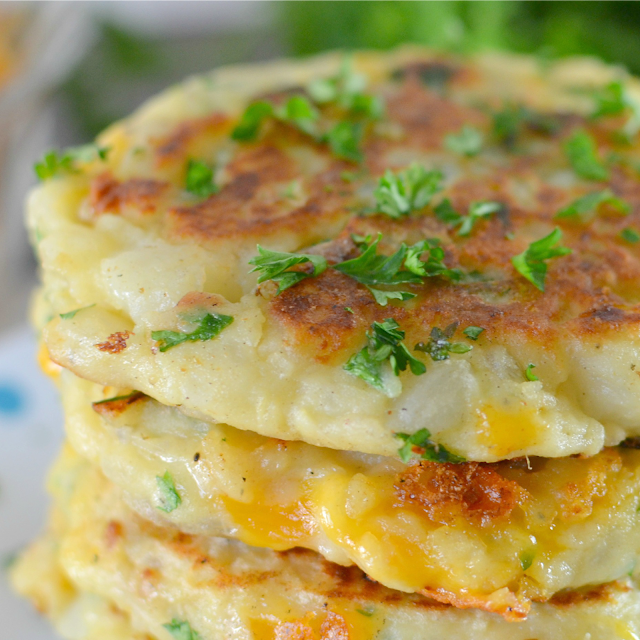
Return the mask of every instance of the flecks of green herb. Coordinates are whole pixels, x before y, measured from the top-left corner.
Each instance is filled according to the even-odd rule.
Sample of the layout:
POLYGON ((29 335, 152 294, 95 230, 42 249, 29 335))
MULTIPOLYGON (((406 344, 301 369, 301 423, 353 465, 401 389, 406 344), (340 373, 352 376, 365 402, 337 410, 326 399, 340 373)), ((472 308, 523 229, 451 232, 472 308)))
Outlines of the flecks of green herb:
POLYGON ((397 174, 387 170, 384 176, 379 180, 378 185, 374 193, 378 210, 392 218, 399 218, 407 215, 413 211, 422 209, 430 202, 432 198, 442 187, 442 173, 436 170, 428 171, 421 165, 413 163, 408 169, 397 174))
POLYGON ((156 476, 157 485, 160 491, 160 504, 156 507, 165 513, 169 513, 175 510, 182 503, 182 499, 177 490, 172 476, 169 471, 166 471, 163 476, 156 476))
POLYGON ((264 120, 273 114, 273 106, 270 102, 264 101, 258 101, 249 105, 243 114, 239 123, 232 132, 231 136, 234 140, 243 141, 250 141, 255 139, 264 120))
POLYGON ((536 368, 536 365, 532 363, 529 363, 525 371, 525 376, 528 381, 537 381, 540 379, 533 373, 533 369, 536 368))
POLYGON ((616 209, 623 214, 627 214, 631 211, 629 204, 619 198, 609 189, 603 189, 605 190, 589 193, 575 200, 556 214, 555 219, 577 219, 583 223, 590 221, 596 214, 601 205, 606 204, 616 209))
POLYGON ((387 318, 382 323, 374 322, 367 334, 367 345, 351 357, 343 368, 350 374, 360 378, 375 388, 390 396, 395 392, 384 380, 384 371, 387 366, 395 376, 409 367, 413 375, 423 375, 426 371, 426 366, 411 354, 406 346, 402 341, 405 336, 404 331, 400 330, 397 322, 391 318, 387 318))
POLYGON ((528 550, 522 552, 520 556, 520 560, 521 566, 523 571, 527 571, 532 565, 536 554, 535 550, 528 550))
POLYGON ((480 327, 473 326, 469 326, 463 330, 464 335, 470 339, 476 341, 485 329, 480 327))
POLYGON ((345 307, 345 311, 346 311, 351 314, 354 314, 354 312, 352 308, 350 307, 345 307))
POLYGON ((389 286, 401 284, 418 284, 422 282, 421 276, 401 268, 409 249, 404 243, 392 256, 379 255, 376 250, 383 234, 379 234, 377 239, 365 248, 362 254, 358 257, 335 265, 335 269, 354 279, 367 287, 381 306, 386 306, 389 299, 408 300, 416 295, 405 291, 386 291, 375 288, 380 285, 389 286))
POLYGON ((109 151, 109 147, 100 147, 96 145, 90 144, 81 146, 69 148, 61 152, 53 150, 46 152, 41 161, 34 164, 34 170, 39 180, 43 181, 62 174, 78 173, 77 162, 90 162, 98 159, 104 161, 107 157, 109 151))
POLYGON ((434 211, 437 218, 443 222, 454 227, 459 226, 457 236, 466 237, 470 235, 476 223, 480 220, 488 217, 501 210, 503 206, 501 203, 492 201, 479 201, 471 203, 467 216, 462 215, 455 211, 449 199, 445 199, 435 207, 434 211))
POLYGON ((157 341, 159 349, 162 352, 186 342, 206 341, 216 337, 219 333, 233 322, 233 317, 228 315, 207 313, 203 318, 198 321, 199 327, 191 332, 179 332, 167 330, 153 331, 151 334, 152 339, 157 341))
POLYGON ((356 163, 360 163, 363 159, 363 153, 361 149, 361 142, 363 135, 363 128, 361 123, 342 121, 333 126, 325 135, 320 138, 320 142, 326 142, 335 157, 356 163))
POLYGON ((452 353, 457 354, 464 354, 473 349, 472 345, 458 342, 454 343, 450 342, 458 327, 458 322, 449 324, 443 331, 437 327, 433 327, 430 333, 430 336, 427 342, 420 342, 415 345, 414 350, 420 351, 429 355, 433 361, 440 361, 448 359, 452 353))
POLYGON ((559 123, 557 119, 550 115, 539 113, 521 105, 506 105, 502 110, 493 113, 493 135, 499 142, 509 147, 513 147, 522 133, 525 126, 533 130, 548 134, 553 134, 559 129, 559 123))
POLYGON ((274 251, 266 249, 258 245, 257 248, 259 255, 253 258, 248 263, 255 266, 251 272, 260 272, 258 284, 271 279, 279 284, 277 295, 306 278, 319 275, 327 269, 327 262, 324 257, 312 254, 300 254, 274 251), (311 273, 290 270, 293 266, 308 263, 312 265, 311 273))
POLYGON ((142 393, 134 390, 131 393, 112 397, 97 401, 92 403, 93 406, 113 402, 130 399, 137 395, 142 396, 142 393))
POLYGON ((200 198, 208 198, 209 196, 219 192, 220 188, 214 182, 214 169, 205 162, 193 159, 189 159, 186 170, 186 174, 185 187, 188 192, 200 198))
POLYGON ((360 608, 356 609, 357 612, 362 615, 366 617, 371 617, 373 616, 375 612, 375 608, 371 606, 369 606, 364 609, 360 609, 360 608))
POLYGON ((630 243, 634 244, 640 241, 640 233, 636 230, 630 227, 627 227, 621 231, 620 236, 626 241, 630 243))
POLYGON ((630 95, 625 86, 621 81, 614 81, 596 93, 594 97, 596 102, 596 106, 591 118, 598 119, 604 117, 621 114, 628 111, 629 117, 619 133, 623 141, 630 142, 640 129, 640 104, 630 95))
POLYGON ((470 157, 477 155, 482 149, 484 138, 481 132, 477 129, 466 124, 459 133, 455 133, 449 134, 445 137, 444 142, 445 148, 455 153, 470 157))
POLYGON ((174 618, 171 622, 163 625, 164 628, 173 636, 175 640, 202 640, 200 634, 193 630, 188 621, 182 621, 174 618))
POLYGON ((79 308, 63 313, 59 314, 61 319, 66 320, 73 319, 78 312, 88 309, 92 308, 97 305, 94 303, 84 307, 79 308))
POLYGON ((518 272, 533 284, 541 291, 544 291, 547 268, 546 260, 553 258, 567 255, 573 252, 570 248, 559 246, 555 246, 560 242, 562 237, 561 229, 557 228, 548 235, 534 242, 522 253, 512 258, 512 263, 518 272))
POLYGON ((609 176, 609 172, 599 158, 595 141, 589 134, 584 131, 577 131, 565 141, 564 146, 565 153, 576 174, 585 179, 599 181, 607 180, 609 176))
POLYGON ((453 281, 457 281, 461 279, 462 275, 461 271, 457 269, 451 269, 446 266, 444 262, 445 253, 443 248, 441 247, 438 239, 426 239, 413 245, 408 248, 404 265, 407 270, 417 275, 424 277, 434 277, 438 276, 445 277, 453 281), (427 257, 425 261, 425 253, 427 257))
POLYGON ((443 445, 439 445, 431 441, 431 434, 428 429, 424 428, 410 435, 405 433, 395 433, 394 436, 405 443, 398 450, 398 454, 403 462, 408 463, 414 455, 422 459, 434 462, 459 464, 465 462, 464 458, 447 450, 443 445))

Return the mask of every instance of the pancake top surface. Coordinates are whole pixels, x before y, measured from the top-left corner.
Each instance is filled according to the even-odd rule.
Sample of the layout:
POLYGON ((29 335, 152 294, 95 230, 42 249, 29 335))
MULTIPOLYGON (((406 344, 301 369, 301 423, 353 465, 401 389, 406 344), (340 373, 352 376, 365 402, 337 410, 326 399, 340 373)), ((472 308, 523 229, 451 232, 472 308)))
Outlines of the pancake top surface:
POLYGON ((55 318, 46 334, 54 360, 95 381, 138 389, 188 412, 270 435, 334 447, 390 454, 399 448, 393 432, 412 433, 426 427, 437 440, 468 459, 492 460, 526 454, 553 456, 596 451, 640 430, 638 351, 640 248, 633 233, 640 228, 640 185, 636 171, 635 80, 593 61, 573 60, 544 69, 534 59, 492 56, 473 60, 446 58, 421 51, 403 50, 389 54, 356 54, 347 73, 340 55, 221 71, 174 88, 101 136, 99 144, 109 148, 106 159, 77 164, 74 171, 46 182, 31 198, 31 220, 43 264, 47 302, 56 314, 95 304, 72 318, 55 318), (366 343, 365 331, 389 318, 398 323, 405 344, 419 364, 396 379, 386 361, 376 365, 377 389, 342 368, 366 343), (378 255, 390 256, 403 246, 429 241, 434 251, 417 253, 420 268, 431 254, 441 275, 407 276, 408 261, 395 269, 397 286, 377 285, 378 298, 361 282, 373 269, 359 267, 359 278, 346 274, 339 264, 360 256, 379 236, 378 255), (303 280, 281 292, 271 280, 258 285, 249 260, 257 256, 256 244, 270 250, 321 255, 329 267, 312 277, 310 261, 291 268, 303 280), (395 180, 414 163, 427 172, 441 172, 434 194, 406 213, 395 180), (214 340, 189 339, 160 353, 153 331, 192 333, 199 327, 188 320, 206 312, 234 317, 214 340), (246 106, 258 101, 270 110, 251 136, 233 136, 246 106), (214 176, 197 195, 185 189, 194 160, 215 166, 214 176), (364 106, 341 94, 327 102, 318 97, 318 80, 331 87, 355 83, 364 106), (385 208, 378 182, 388 169, 392 204, 385 208), (536 259, 532 251, 557 228, 560 232, 536 259), (372 95, 384 107, 380 118, 372 115, 372 95), (468 327, 483 329, 476 341, 462 332, 468 327), (556 217, 578 200, 567 216, 556 217), (515 420, 520 429, 502 427, 515 420), (412 350, 420 342, 427 353, 412 350))

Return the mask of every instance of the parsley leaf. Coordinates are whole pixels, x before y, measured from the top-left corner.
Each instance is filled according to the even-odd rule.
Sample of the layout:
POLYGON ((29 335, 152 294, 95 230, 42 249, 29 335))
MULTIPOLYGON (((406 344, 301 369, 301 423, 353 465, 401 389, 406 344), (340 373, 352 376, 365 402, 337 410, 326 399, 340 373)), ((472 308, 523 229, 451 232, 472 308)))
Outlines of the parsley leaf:
POLYGON ((628 142, 637 134, 640 129, 640 104, 635 100, 631 96, 622 82, 618 81, 614 81, 595 94, 596 107, 592 115, 593 119, 622 114, 627 110, 630 114, 628 120, 619 132, 624 141, 628 142))
POLYGON ((231 136, 234 140, 241 141, 250 141, 255 139, 264 120, 273 114, 273 106, 270 102, 264 101, 258 101, 249 105, 243 114, 239 123, 232 132, 231 136))
POLYGON ((360 609, 360 608, 356 609, 357 612, 366 617, 371 617, 373 616, 375 612, 375 608, 373 606, 369 606, 364 609, 360 609))
POLYGON ((521 105, 507 105, 501 111, 493 113, 493 135, 499 142, 509 147, 513 147, 522 133, 525 126, 531 129, 547 134, 551 134, 557 131, 559 127, 559 121, 553 116, 537 112, 521 105))
POLYGON ((338 158, 347 160, 356 163, 360 163, 363 159, 363 154, 360 146, 363 133, 363 129, 361 123, 354 123, 346 121, 341 121, 332 128, 319 140, 322 142, 327 142, 332 153, 338 158))
POLYGON ((189 333, 172 331, 168 330, 153 331, 151 334, 152 339, 158 342, 159 349, 162 353, 184 342, 206 341, 216 337, 219 333, 233 322, 233 317, 227 315, 207 313, 202 319, 198 321, 200 327, 189 333))
POLYGON ((479 327, 473 326, 469 326, 462 331, 469 339, 476 341, 480 335, 486 329, 479 327))
POLYGON ((415 345, 414 350, 420 351, 428 354, 433 361, 440 361, 448 359, 451 353, 460 354, 466 353, 473 349, 472 345, 462 343, 451 343, 450 340, 455 333, 458 327, 458 323, 454 322, 442 330, 437 327, 432 328, 429 339, 426 343, 421 342, 415 345))
POLYGON ((188 621, 181 621, 174 618, 171 622, 163 625, 175 639, 176 640, 202 640, 200 634, 193 630, 188 621))
POLYGON ((161 504, 156 507, 167 514, 177 509, 182 502, 181 496, 177 492, 173 478, 167 470, 163 476, 156 476, 156 480, 160 491, 160 500, 161 504))
POLYGON ((525 376, 528 381, 537 381, 540 379, 533 373, 533 369, 537 367, 536 366, 535 364, 530 363, 527 367, 525 371, 525 376))
POLYGON ((599 158, 595 141, 589 134, 584 131, 577 131, 569 138, 564 142, 564 150, 575 172, 581 177, 590 180, 604 181, 608 179, 609 175, 608 171, 599 158))
POLYGON ((69 174, 78 172, 77 162, 90 162, 94 160, 106 160, 109 151, 109 147, 102 147, 92 144, 72 147, 60 152, 53 150, 46 152, 41 161, 34 164, 34 170, 39 180, 42 181, 49 179, 61 174, 69 174))
POLYGON ((482 133, 477 129, 466 124, 459 133, 448 134, 444 140, 444 146, 449 150, 458 154, 470 157, 477 155, 482 149, 484 139, 482 133))
POLYGON ((623 239, 628 242, 634 244, 640 241, 640 233, 636 230, 630 227, 626 227, 628 228, 623 229, 620 234, 623 239))
POLYGON ((462 276, 461 270, 455 269, 449 269, 444 262, 445 253, 440 244, 438 239, 427 239, 413 245, 408 248, 405 260, 405 269, 413 273, 423 277, 430 277, 441 276, 457 282, 462 276), (424 261, 424 253, 428 253, 427 259, 424 261))
POLYGON ((104 404, 117 401, 131 399, 136 396, 143 397, 142 392, 136 391, 134 389, 131 393, 112 397, 97 401, 93 402, 92 406, 104 404))
POLYGON ((608 204, 622 213, 626 215, 630 212, 630 207, 626 202, 619 198, 608 188, 603 190, 590 193, 580 197, 558 212, 555 217, 556 219, 569 218, 577 218, 583 223, 587 222, 593 218, 602 204, 608 204))
POLYGON ((374 193, 378 209, 383 213, 393 218, 399 218, 408 214, 415 210, 419 210, 425 207, 436 193, 441 190, 442 174, 436 170, 428 171, 421 165, 414 163, 406 170, 394 175, 389 169, 380 180, 374 193))
POLYGON ((365 76, 353 72, 350 58, 345 58, 337 75, 331 78, 323 78, 312 81, 307 87, 307 91, 314 101, 318 104, 336 103, 355 115, 362 115, 368 118, 375 119, 380 118, 383 112, 383 103, 378 97, 364 93, 366 82, 365 76))
POLYGON ((185 187, 187 191, 201 198, 206 198, 211 195, 219 192, 219 186, 214 183, 214 169, 204 162, 192 159, 189 159, 186 171, 186 182, 185 187))
POLYGON ((561 229, 557 228, 547 236, 534 242, 522 253, 512 258, 512 263, 518 272, 522 275, 541 291, 544 291, 544 283, 547 271, 547 265, 545 260, 570 254, 573 251, 568 247, 556 246, 560 241, 562 237, 561 229))
POLYGON ((60 318, 64 320, 73 319, 78 312, 84 310, 94 307, 97 304, 96 303, 80 308, 78 308, 68 312, 59 314, 60 318))
POLYGON ((523 571, 527 571, 532 565, 536 554, 535 550, 531 549, 532 550, 523 551, 520 556, 521 567, 523 571))
POLYGON ((279 284, 278 294, 306 278, 319 275, 327 269, 327 262, 325 258, 319 255, 309 254, 300 254, 274 251, 265 249, 258 244, 257 249, 260 255, 251 259, 248 263, 255 266, 251 273, 259 271, 258 284, 271 279, 279 284), (294 266, 311 262, 313 269, 311 273, 288 270, 294 266))
POLYGON ((465 462, 464 458, 448 451, 444 446, 436 444, 430 440, 431 434, 428 429, 423 428, 413 434, 399 433, 393 435, 405 443, 399 448, 398 453, 403 462, 408 463, 414 454, 423 459, 434 462, 459 464, 465 462))
POLYGON ((435 207, 435 215, 441 221, 454 227, 459 226, 457 236, 466 237, 470 235, 476 223, 480 220, 488 217, 501 210, 503 206, 501 203, 492 201, 479 201, 471 203, 469 207, 468 215, 464 216, 455 211, 449 199, 445 199, 435 207))
POLYGON ((366 346, 350 358, 343 368, 352 375, 359 377, 375 388, 383 392, 390 397, 397 395, 397 390, 385 380, 385 366, 388 362, 392 373, 397 376, 408 367, 414 375, 423 375, 426 371, 426 366, 412 355, 402 341, 405 336, 404 331, 400 330, 397 322, 391 318, 387 318, 382 323, 374 322, 371 327, 372 331, 366 333, 368 341, 366 346))

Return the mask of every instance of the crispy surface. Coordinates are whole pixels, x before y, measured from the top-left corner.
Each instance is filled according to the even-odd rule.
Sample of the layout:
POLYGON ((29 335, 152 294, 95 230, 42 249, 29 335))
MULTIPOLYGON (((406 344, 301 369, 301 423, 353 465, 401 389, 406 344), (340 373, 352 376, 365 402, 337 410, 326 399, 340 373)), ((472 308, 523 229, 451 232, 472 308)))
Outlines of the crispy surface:
MULTIPOLYGON (((632 163, 640 157, 636 140, 623 147, 614 136, 621 118, 593 119, 590 91, 624 74, 590 60, 568 60, 543 71, 531 57, 487 56, 474 59, 447 58, 418 49, 382 54, 364 53, 354 56, 354 68, 368 78, 368 90, 385 102, 385 117, 365 129, 362 166, 333 157, 326 146, 290 127, 268 118, 255 142, 237 143, 229 135, 249 101, 265 95, 278 104, 304 91, 310 80, 331 77, 339 70, 339 56, 220 71, 168 92, 101 136, 100 143, 112 150, 105 162, 88 164, 78 173, 45 183, 32 195, 29 218, 43 266, 45 292, 52 317, 44 336, 55 361, 98 383, 137 389, 193 415, 271 436, 341 449, 393 456, 398 444, 393 434, 427 428, 438 442, 467 459, 488 462, 531 455, 550 457, 588 454, 640 434, 640 375, 640 244, 625 241, 620 234, 625 227, 640 228, 640 182, 632 163), (331 268, 278 294, 272 281, 258 286, 249 264, 258 243, 273 250, 322 252, 331 264, 359 254, 351 236, 384 233, 379 249, 388 256, 402 244, 437 238, 445 251, 445 264, 466 274, 458 283, 437 276, 404 288, 416 298, 380 307, 365 286, 331 268), (408 348, 426 340, 434 326, 483 327, 484 331, 470 352, 438 363, 426 359, 427 375, 402 374, 390 398, 343 370, 344 363, 363 346, 370 323, 394 317, 405 333, 408 348), (443 171, 443 190, 429 207, 397 220, 378 214, 372 192, 385 170, 401 171, 413 162, 443 171), (159 354, 150 333, 183 328, 189 299, 193 308, 232 314, 235 322, 213 341, 189 343, 159 354), (545 292, 539 291, 514 269, 511 259, 558 226, 572 254, 549 260, 545 292), (582 128, 594 136, 601 159, 621 153, 629 162, 612 164, 608 181, 585 181, 573 171, 562 148, 568 138, 582 128), (488 200, 502 204, 501 212, 479 221, 467 238, 437 219, 432 205, 446 196, 461 214, 474 202, 488 200), (605 204, 588 224, 554 216, 577 197, 606 188, 630 205, 628 216, 605 204), (551 119, 555 127, 546 130, 534 121, 501 142, 492 134, 492 114, 508 105, 522 105, 551 119), (200 199, 185 191, 185 168, 192 157, 213 163, 219 192, 200 199), (468 125, 484 135, 483 150, 470 159, 449 150, 444 138, 468 125), (88 346, 106 343, 110 334, 134 331, 122 353, 99 352, 88 346), (96 306, 64 322, 57 314, 98 302, 96 306), (534 363, 539 381, 529 382, 523 372, 534 363), (224 300, 207 304, 207 293, 224 300)), ((343 118, 333 105, 322 108, 323 119, 343 118)), ((624 78, 632 95, 640 95, 636 79, 624 78)))
MULTIPOLYGON (((491 464, 470 462, 457 465, 424 462, 405 465, 394 459, 343 452, 269 438, 223 425, 209 425, 139 394, 106 402, 95 402, 115 393, 64 373, 61 379, 68 437, 77 450, 98 466, 113 483, 125 491, 126 502, 151 522, 196 535, 221 535, 283 552, 302 546, 343 565, 343 579, 360 575, 354 564, 382 585, 407 592, 422 592, 446 603, 498 612, 511 620, 525 617, 532 601, 544 601, 563 590, 607 582, 625 576, 638 560, 640 549, 637 508, 640 489, 640 450, 612 447, 591 458, 521 459, 491 464), (168 471, 182 499, 179 507, 168 513, 159 511, 157 479, 168 471)), ((121 527, 111 522, 105 531, 110 545, 120 537, 121 527)))
POLYGON ((640 633, 640 596, 629 580, 562 596, 552 604, 535 604, 527 621, 511 623, 496 615, 478 611, 458 610, 418 595, 402 594, 365 579, 357 570, 337 567, 310 552, 299 550, 278 553, 212 538, 199 538, 156 527, 132 514, 123 504, 117 490, 68 450, 55 470, 51 485, 56 487, 56 507, 48 533, 27 552, 13 571, 13 582, 22 593, 41 603, 42 609, 56 624, 65 637, 83 640, 144 640, 166 638, 162 625, 174 619, 185 621, 204 638, 271 640, 371 640, 394 637, 434 640, 447 636, 465 640, 551 640, 560 634, 568 640, 581 640, 589 633, 592 640, 624 640, 640 633), (122 534, 114 543, 112 534, 115 521, 122 534))

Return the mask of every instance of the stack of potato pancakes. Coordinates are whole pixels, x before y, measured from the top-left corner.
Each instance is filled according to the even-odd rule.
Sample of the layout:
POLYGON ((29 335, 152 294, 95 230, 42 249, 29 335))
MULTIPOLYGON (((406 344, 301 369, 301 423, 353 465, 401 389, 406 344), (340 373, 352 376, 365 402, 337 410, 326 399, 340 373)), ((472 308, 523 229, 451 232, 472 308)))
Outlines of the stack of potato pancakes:
POLYGON ((58 383, 64 404, 68 442, 50 477, 54 506, 48 531, 24 555, 13 572, 14 584, 71 640, 635 640, 640 637, 640 512, 640 91, 623 70, 580 58, 556 63, 525 57, 491 55, 468 60, 403 48, 390 54, 364 53, 223 69, 172 88, 100 136, 95 145, 49 153, 35 167, 42 184, 29 196, 29 226, 44 278, 33 316, 42 337, 41 365, 58 383))

